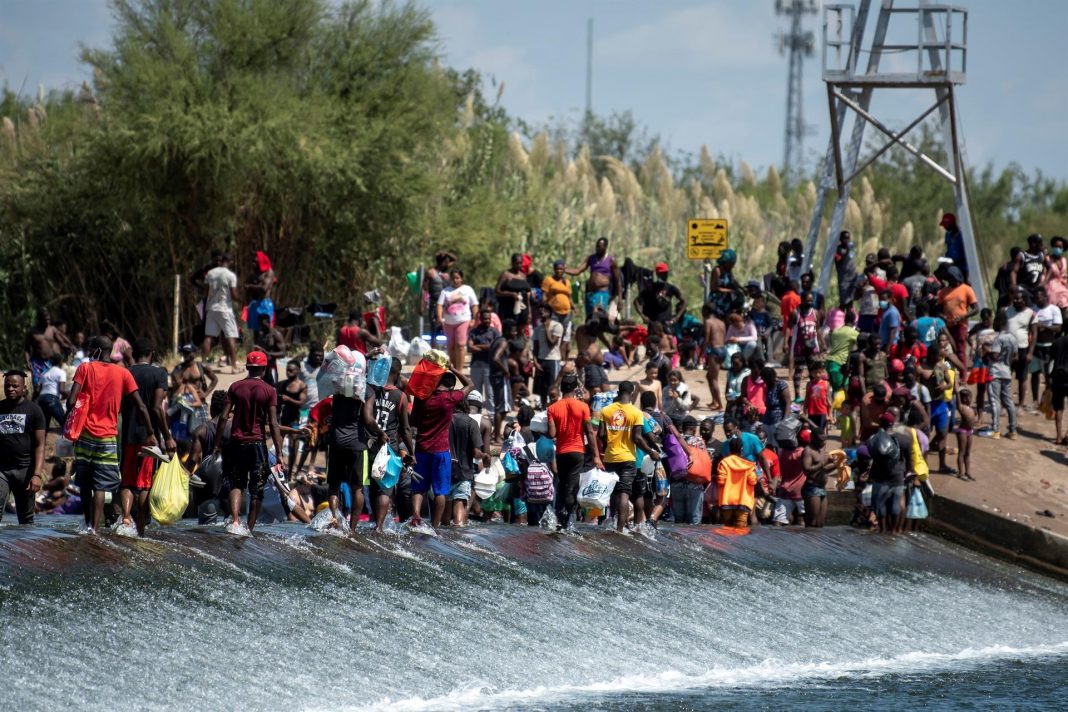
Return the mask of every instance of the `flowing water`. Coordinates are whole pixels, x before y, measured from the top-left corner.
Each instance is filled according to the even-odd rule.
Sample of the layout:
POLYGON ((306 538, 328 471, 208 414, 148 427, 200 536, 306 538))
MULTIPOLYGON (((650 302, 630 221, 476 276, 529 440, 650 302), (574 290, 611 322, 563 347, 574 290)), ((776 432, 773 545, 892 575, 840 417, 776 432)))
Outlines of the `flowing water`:
POLYGON ((55 517, 34 528, 0 527, 0 661, 4 709, 149 710, 569 709, 660 710, 783 708, 832 709, 895 705, 939 709, 1063 709, 1068 667, 1068 586, 925 536, 884 537, 841 527, 818 531, 759 529, 747 535, 716 528, 664 527, 652 537, 620 535, 590 528, 555 536, 533 527, 479 526, 434 536, 417 533, 342 537, 294 525, 265 525, 251 538, 228 535, 219 527, 184 527, 152 531, 147 539, 79 535, 74 518, 55 517))

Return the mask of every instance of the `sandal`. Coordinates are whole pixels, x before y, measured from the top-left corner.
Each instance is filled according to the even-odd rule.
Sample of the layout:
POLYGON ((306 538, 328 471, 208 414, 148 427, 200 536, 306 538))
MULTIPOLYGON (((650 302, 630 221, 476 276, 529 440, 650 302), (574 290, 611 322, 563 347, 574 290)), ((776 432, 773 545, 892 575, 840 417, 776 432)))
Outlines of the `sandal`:
POLYGON ((958 471, 951 467, 941 468, 935 472, 939 474, 954 475, 958 475, 958 471))

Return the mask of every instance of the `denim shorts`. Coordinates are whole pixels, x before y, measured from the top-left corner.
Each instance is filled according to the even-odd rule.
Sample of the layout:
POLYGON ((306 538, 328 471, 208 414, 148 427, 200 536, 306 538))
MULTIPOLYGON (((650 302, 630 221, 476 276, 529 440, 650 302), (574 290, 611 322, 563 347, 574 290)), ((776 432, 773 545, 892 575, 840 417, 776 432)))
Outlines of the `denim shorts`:
POLYGON ((452 489, 452 463, 450 451, 434 453, 417 452, 415 469, 419 479, 413 478, 411 488, 412 494, 425 494, 432 486, 435 496, 448 496, 452 489))
POLYGON ((825 488, 816 486, 815 485, 805 484, 802 489, 802 495, 804 498, 815 497, 826 497, 827 492, 825 488))
POLYGON ((872 507, 878 517, 899 516, 902 512, 905 486, 873 482, 872 497, 872 507))
POLYGON ((472 483, 468 481, 453 483, 449 497, 451 500, 465 501, 470 501, 472 489, 472 483))

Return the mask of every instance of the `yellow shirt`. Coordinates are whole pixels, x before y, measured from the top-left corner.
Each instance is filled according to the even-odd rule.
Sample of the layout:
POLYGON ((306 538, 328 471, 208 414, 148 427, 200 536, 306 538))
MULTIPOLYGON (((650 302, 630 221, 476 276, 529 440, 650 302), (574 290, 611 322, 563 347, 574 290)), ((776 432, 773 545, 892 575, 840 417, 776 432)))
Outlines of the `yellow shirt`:
POLYGON ((548 276, 543 279, 542 287, 543 295, 547 303, 555 314, 562 316, 569 314, 572 309, 570 280, 566 279, 557 280, 552 276, 548 276))
POLYGON ((606 449, 604 455, 604 463, 636 462, 636 447, 633 437, 633 429, 642 425, 644 421, 643 413, 632 404, 622 404, 617 402, 609 405, 602 409, 600 419, 605 424, 606 432, 606 449))

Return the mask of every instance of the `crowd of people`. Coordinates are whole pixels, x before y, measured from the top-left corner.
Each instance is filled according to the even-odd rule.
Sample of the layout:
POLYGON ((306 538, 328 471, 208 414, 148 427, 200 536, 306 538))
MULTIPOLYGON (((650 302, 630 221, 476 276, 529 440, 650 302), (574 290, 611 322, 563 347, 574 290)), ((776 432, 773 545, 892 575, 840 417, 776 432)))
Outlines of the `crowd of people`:
POLYGON ((369 311, 353 310, 328 344, 311 343, 299 357, 276 326, 270 290, 277 278, 266 255, 258 254, 253 277, 246 285, 247 375, 222 391, 209 357, 219 345, 231 370, 238 366, 238 279, 222 252, 193 277, 202 291, 203 344, 183 347, 179 364, 167 373, 148 339, 127 340, 109 323, 89 340, 42 312, 27 339, 26 368, 7 371, 0 411, 0 497, 11 492, 19 522, 32 522, 34 512, 83 512, 88 529, 112 520, 143 533, 153 472, 159 461, 178 456, 193 474, 190 516, 252 530, 266 505, 276 518, 353 528, 364 518, 374 527, 463 525, 472 520, 563 527, 582 521, 611 523, 620 531, 661 522, 823 526, 830 487, 855 490, 854 525, 898 533, 926 514, 933 472, 976 481, 970 457, 973 437, 1018 438, 1018 409, 1040 409, 1054 421, 1057 445, 1066 445, 1062 414, 1068 389, 1068 269, 1064 238, 1032 235, 998 271, 996 308, 980 310, 954 218, 945 216, 946 255, 930 262, 919 247, 899 256, 883 249, 858 261, 851 233, 843 231, 834 256, 838 298, 819 292, 799 240, 781 244, 774 272, 743 283, 736 274, 736 254, 726 249, 711 268, 697 317, 663 261, 650 269, 614 258, 604 237, 579 266, 556 259, 543 274, 529 255, 514 254, 494 285, 475 291, 454 254, 440 251, 422 284, 429 345, 442 347, 446 368, 433 390, 416 395, 407 385, 403 355, 393 353, 385 313, 368 294, 369 311), (320 398, 316 382, 326 354, 337 345, 386 363, 381 383, 320 398), (51 473, 46 479, 46 436, 53 423, 64 431, 81 408, 88 414, 65 459, 57 445, 51 473), (379 456, 387 445, 404 465, 394 483, 375 476, 379 456), (608 506, 589 506, 581 482, 611 482, 608 506), (689 383, 707 380, 710 398, 704 404, 689 383))

